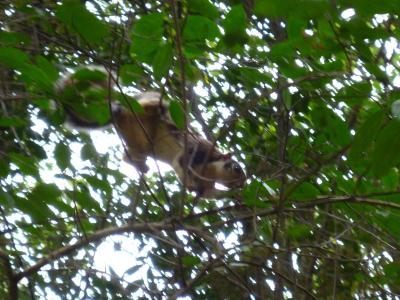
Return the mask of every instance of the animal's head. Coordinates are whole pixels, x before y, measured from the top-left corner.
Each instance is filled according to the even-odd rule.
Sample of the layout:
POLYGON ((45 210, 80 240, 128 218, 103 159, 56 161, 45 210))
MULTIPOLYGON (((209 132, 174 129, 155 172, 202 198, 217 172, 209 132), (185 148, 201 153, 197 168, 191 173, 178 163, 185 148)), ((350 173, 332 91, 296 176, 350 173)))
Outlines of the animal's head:
POLYGON ((231 154, 223 154, 219 160, 214 163, 216 171, 216 175, 217 179, 216 181, 224 185, 229 188, 239 188, 244 186, 246 179, 246 175, 244 171, 238 162, 234 161, 231 156, 231 154))

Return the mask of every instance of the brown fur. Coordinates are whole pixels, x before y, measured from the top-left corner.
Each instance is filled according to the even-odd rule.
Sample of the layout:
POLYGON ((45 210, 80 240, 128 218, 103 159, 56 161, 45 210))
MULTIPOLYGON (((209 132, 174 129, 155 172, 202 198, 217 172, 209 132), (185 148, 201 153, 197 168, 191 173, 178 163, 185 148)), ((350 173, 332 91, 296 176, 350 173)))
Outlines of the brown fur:
MULTIPOLYGON (((161 95, 154 92, 148 92, 138 97, 138 101, 144 109, 144 113, 136 113, 123 107, 114 104, 112 107, 113 123, 125 143, 127 151, 125 159, 142 172, 146 172, 148 168, 145 161, 149 157, 162 161, 172 166, 183 183, 185 170, 187 170, 186 183, 188 190, 197 192, 200 197, 215 198, 218 192, 214 186, 216 182, 220 183, 230 188, 235 188, 243 186, 245 179, 245 174, 238 164, 231 159, 229 155, 224 154, 215 147, 212 143, 193 132, 187 133, 187 141, 188 149, 185 157, 185 134, 175 126, 169 115, 167 105, 160 101, 161 95)), ((87 127, 93 127, 92 123, 86 120, 78 119, 74 113, 72 120, 80 126, 87 124, 87 127)), ((64 86, 75 83, 67 77, 58 86, 58 91, 62 92, 64 86)), ((70 108, 66 112, 71 114, 70 108)))

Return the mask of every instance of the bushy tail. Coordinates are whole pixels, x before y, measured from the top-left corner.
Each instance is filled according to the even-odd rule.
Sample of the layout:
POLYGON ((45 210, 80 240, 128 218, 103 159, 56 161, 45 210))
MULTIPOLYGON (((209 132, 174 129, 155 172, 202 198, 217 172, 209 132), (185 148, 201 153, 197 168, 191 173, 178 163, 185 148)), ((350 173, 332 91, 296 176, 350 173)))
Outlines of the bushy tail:
POLYGON ((90 129, 94 129, 106 127, 111 124, 112 120, 111 118, 104 123, 100 123, 100 122, 88 119, 81 115, 68 105, 63 105, 63 107, 66 113, 66 124, 72 127, 77 128, 90 129))
POLYGON ((66 114, 66 124, 76 128, 88 129, 105 127, 112 123, 112 116, 119 112, 121 109, 119 105, 112 103, 111 108, 107 102, 108 74, 104 68, 93 66, 86 66, 88 67, 78 69, 73 73, 66 75, 57 81, 55 85, 55 92, 57 101, 64 110, 66 114))

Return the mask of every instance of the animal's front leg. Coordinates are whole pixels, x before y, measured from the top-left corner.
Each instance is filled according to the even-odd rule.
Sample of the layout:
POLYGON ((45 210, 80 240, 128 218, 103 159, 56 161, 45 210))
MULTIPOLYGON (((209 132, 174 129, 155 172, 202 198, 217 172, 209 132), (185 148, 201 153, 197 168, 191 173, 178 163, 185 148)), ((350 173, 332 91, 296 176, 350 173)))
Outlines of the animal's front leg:
POLYGON ((146 159, 145 157, 141 157, 131 153, 125 153, 123 160, 132 165, 141 172, 144 173, 146 173, 149 169, 145 161, 146 159))

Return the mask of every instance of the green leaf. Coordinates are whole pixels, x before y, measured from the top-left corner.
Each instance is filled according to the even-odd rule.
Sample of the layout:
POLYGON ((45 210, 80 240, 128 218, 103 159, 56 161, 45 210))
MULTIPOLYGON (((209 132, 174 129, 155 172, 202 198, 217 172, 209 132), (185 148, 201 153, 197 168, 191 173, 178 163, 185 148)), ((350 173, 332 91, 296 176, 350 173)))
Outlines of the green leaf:
POLYGON ((26 120, 21 119, 17 117, 0 117, 0 128, 3 127, 22 127, 27 125, 27 124, 26 120))
POLYGON ((34 221, 42 223, 44 222, 47 223, 49 218, 50 219, 54 217, 54 215, 50 209, 49 209, 45 203, 46 197, 47 196, 42 194, 43 198, 37 199, 35 199, 39 201, 34 201, 34 200, 30 198, 14 197, 15 203, 17 208, 34 219, 34 221))
POLYGON ((273 19, 291 16, 307 18, 322 18, 326 12, 328 12, 330 8, 329 1, 325 0, 316 1, 314 0, 282 0, 278 1, 264 0, 256 0, 254 6, 254 12, 257 16, 264 17, 269 17, 273 19))
POLYGON ((144 77, 144 72, 142 68, 140 66, 132 64, 125 64, 120 67, 119 71, 119 75, 121 79, 122 83, 126 85, 138 82, 144 77))
POLYGON ((99 68, 79 68, 72 76, 72 78, 80 83, 84 82, 87 83, 100 83, 107 84, 107 80, 108 76, 107 71, 99 68))
POLYGON ((262 83, 266 82, 272 84, 272 80, 267 76, 269 75, 264 74, 257 69, 255 68, 246 67, 242 67, 239 69, 240 75, 240 79, 246 83, 249 87, 251 87, 256 83, 262 83))
POLYGON ((87 143, 82 147, 81 152, 81 159, 84 160, 89 160, 97 157, 97 153, 95 148, 94 147, 92 143, 87 143))
POLYGON ((296 188, 293 192, 291 196, 294 200, 312 200, 317 198, 320 193, 318 189, 312 184, 307 182, 304 182, 296 188))
POLYGON ((239 5, 233 6, 232 8, 226 16, 222 23, 225 32, 224 39, 226 45, 231 46, 244 43, 247 39, 246 30, 248 23, 247 17, 243 7, 240 3, 239 5))
POLYGON ((364 99, 369 97, 372 90, 372 87, 370 82, 360 82, 356 83, 351 84, 353 85, 346 86, 341 90, 338 93, 337 97, 339 100, 342 96, 345 99, 340 99, 347 103, 360 103, 360 101, 354 101, 354 97, 356 100, 359 99, 365 100, 364 99))
POLYGON ((183 36, 185 41, 203 41, 207 40, 212 41, 220 35, 220 32, 217 25, 209 19, 205 17, 201 16, 194 16, 192 15, 187 18, 183 32, 183 36))
POLYGON ((371 17, 375 14, 396 13, 398 12, 398 8, 400 4, 398 0, 388 0, 372 1, 367 3, 363 0, 343 0, 344 3, 351 5, 351 7, 356 9, 358 15, 359 12, 362 16, 366 17, 367 16, 371 16, 371 17))
POLYGON ((45 73, 47 78, 48 78, 52 85, 54 85, 55 81, 59 78, 59 74, 58 71, 54 65, 48 60, 45 57, 41 56, 36 56, 36 62, 38 67, 45 73))
POLYGON ((107 194, 111 194, 112 190, 112 189, 108 181, 106 180, 102 180, 96 177, 97 176, 84 175, 83 176, 86 180, 92 187, 94 189, 98 189, 107 193, 107 194))
POLYGON ((42 201, 47 202, 45 203, 50 203, 54 200, 51 199, 56 199, 61 196, 61 192, 58 187, 54 184, 52 184, 38 183, 32 191, 31 193, 31 197, 30 198, 36 201, 42 201), (44 201, 44 199, 48 199, 46 200, 44 201))
POLYGON ((398 262, 393 262, 386 264, 383 269, 386 275, 387 276, 394 279, 395 278, 397 278, 397 280, 400 284, 400 263, 398 262))
POLYGON ((343 147, 348 145, 351 140, 350 132, 348 126, 345 121, 340 118, 337 114, 325 106, 318 106, 318 108, 314 108, 311 112, 312 122, 313 120, 314 125, 322 134, 321 138, 328 141, 328 142, 336 147, 341 146, 343 147))
POLYGON ((47 93, 51 93, 53 92, 54 80, 49 77, 46 70, 41 70, 38 66, 31 64, 25 64, 25 65, 19 68, 19 70, 22 74, 21 76, 23 80, 29 84, 32 84, 36 86, 47 93))
POLYGON ((201 259, 196 256, 191 256, 187 255, 182 258, 182 262, 185 266, 189 266, 192 267, 197 265, 201 263, 201 259))
POLYGON ((17 153, 11 153, 8 155, 11 162, 18 166, 20 172, 26 175, 31 175, 35 177, 39 177, 39 174, 35 158, 17 153))
POLYGON ((29 214, 33 217, 38 221, 44 221, 48 218, 50 218, 55 214, 49 209, 48 205, 53 205, 58 208, 57 202, 58 204, 60 201, 61 192, 55 184, 47 184, 39 182, 30 193, 28 200, 22 199, 16 200, 17 206, 20 209, 29 214))
POLYGON ((9 173, 10 172, 9 163, 6 161, 0 158, 0 178, 2 177, 6 177, 9 173))
POLYGON ((56 17, 71 31, 77 34, 84 40, 90 43, 97 44, 101 43, 105 37, 107 37, 109 30, 108 26, 103 22, 96 17, 90 12, 86 8, 80 1, 74 0, 66 0, 68 1, 63 1, 62 5, 57 8, 56 13, 56 17))
POLYGON ((28 55, 22 51, 18 49, 7 47, 3 47, 5 48, 0 48, 0 63, 2 63, 7 66, 14 69, 19 69, 25 65, 25 64, 29 64, 30 62, 28 55))
POLYGON ((77 71, 72 77, 75 80, 74 85, 70 85, 65 88, 59 96, 59 99, 74 111, 77 115, 86 120, 101 125, 108 125, 111 118, 109 101, 109 96, 114 97, 114 95, 107 89, 108 85, 107 78, 108 80, 108 75, 103 69, 93 69, 85 68, 77 71))
POLYGON ((161 47, 160 47, 155 56, 152 63, 154 77, 158 80, 159 80, 167 75, 172 63, 173 56, 173 52, 171 44, 167 44, 161 47))
POLYGON ((276 1, 260 0, 256 0, 254 6, 254 12, 257 16, 262 17, 266 17, 277 18, 282 16, 286 16, 287 12, 288 12, 285 1, 276 1))
POLYGON ((368 153, 368 149, 369 147, 375 139, 382 126, 385 116, 384 112, 381 110, 370 115, 356 132, 352 145, 349 152, 349 162, 355 162, 359 160, 364 160, 365 155, 368 153))
POLYGON ((396 190, 399 180, 399 175, 398 171, 392 168, 386 175, 381 178, 382 184, 382 188, 384 188, 388 190, 396 190))
POLYGON ((132 41, 130 50, 133 57, 137 59, 142 62, 151 63, 156 52, 157 52, 161 42, 164 31, 164 15, 160 13, 153 13, 144 16, 135 23, 132 30, 132 41))
POLYGON ((248 206, 253 207, 265 208, 270 206, 269 203, 260 200, 260 197, 268 197, 269 193, 267 189, 264 185, 263 182, 257 180, 253 180, 250 184, 246 185, 246 186, 243 192, 244 203, 248 206))
POLYGON ((13 32, 1 31, 0 34, 0 44, 3 46, 12 46, 23 43, 29 43, 29 37, 23 33, 17 32, 13 32))
POLYGON ((144 113, 144 109, 138 101, 133 97, 121 94, 118 94, 117 96, 117 100, 125 107, 126 107, 129 111, 134 110, 132 111, 140 114, 144 113))
POLYGON ((188 7, 191 12, 197 13, 203 16, 207 17, 211 19, 215 19, 219 17, 219 14, 218 10, 210 1, 206 0, 189 0, 188 3, 188 7))
POLYGON ((383 82, 387 82, 388 80, 386 73, 380 69, 378 65, 374 63, 365 63, 365 66, 367 70, 379 80, 383 82))
POLYGON ((96 213, 101 213, 103 212, 98 202, 93 198, 88 190, 86 186, 81 186, 80 190, 77 190, 69 193, 71 198, 75 200, 79 205, 82 208, 86 210, 95 212, 96 213))
POLYGON ((288 237, 292 238, 293 239, 299 239, 304 238, 310 236, 311 228, 309 225, 303 224, 292 224, 287 230, 288 237))
POLYGON ((7 208, 11 208, 15 206, 15 203, 13 197, 7 192, 1 191, 0 189, 0 206, 7 208))
POLYGON ((383 129, 379 134, 376 143, 374 151, 372 157, 372 169, 373 173, 379 177, 384 175, 393 167, 400 162, 400 158, 399 154, 400 150, 400 121, 396 120, 391 120, 383 129))
POLYGON ((57 164, 60 169, 64 171, 69 165, 70 167, 71 154, 69 149, 66 145, 62 143, 58 143, 55 148, 55 150, 54 154, 57 164))
POLYGON ((169 106, 169 111, 172 119, 176 125, 179 129, 183 129, 185 126, 185 117, 183 109, 181 107, 177 101, 171 101, 171 102, 169 106))

